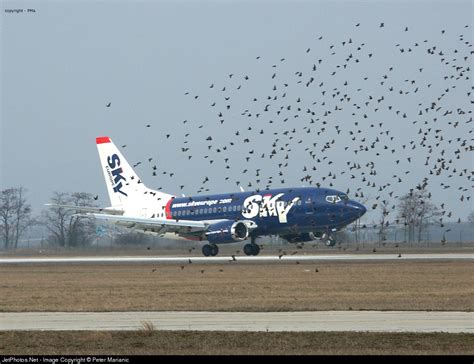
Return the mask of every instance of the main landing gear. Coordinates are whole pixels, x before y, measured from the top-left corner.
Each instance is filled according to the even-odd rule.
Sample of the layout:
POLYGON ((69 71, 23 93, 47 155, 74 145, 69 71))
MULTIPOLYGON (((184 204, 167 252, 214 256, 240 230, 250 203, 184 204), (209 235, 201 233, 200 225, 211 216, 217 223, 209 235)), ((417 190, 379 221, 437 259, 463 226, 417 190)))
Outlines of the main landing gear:
POLYGON ((244 246, 244 252, 247 256, 251 256, 251 255, 255 256, 259 254, 260 250, 260 247, 255 243, 256 237, 252 237, 251 239, 251 243, 244 246))
POLYGON ((217 245, 213 244, 207 244, 202 247, 202 252, 204 256, 215 256, 217 255, 219 250, 217 245))

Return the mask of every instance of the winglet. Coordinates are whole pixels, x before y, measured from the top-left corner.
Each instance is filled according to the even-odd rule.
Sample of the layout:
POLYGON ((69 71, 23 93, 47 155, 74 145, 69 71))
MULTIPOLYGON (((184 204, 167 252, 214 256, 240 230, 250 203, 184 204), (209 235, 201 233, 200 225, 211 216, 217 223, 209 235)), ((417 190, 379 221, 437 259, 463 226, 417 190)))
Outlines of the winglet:
POLYGON ((105 136, 106 137, 97 137, 96 140, 96 144, 110 143, 111 141, 109 137, 105 136))

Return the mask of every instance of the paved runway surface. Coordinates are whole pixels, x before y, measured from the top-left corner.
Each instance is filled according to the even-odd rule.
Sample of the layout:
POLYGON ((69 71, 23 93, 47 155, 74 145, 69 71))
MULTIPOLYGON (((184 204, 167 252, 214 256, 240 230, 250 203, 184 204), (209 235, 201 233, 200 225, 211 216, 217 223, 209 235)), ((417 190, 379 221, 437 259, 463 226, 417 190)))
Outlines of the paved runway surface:
POLYGON ((433 312, 411 311, 334 311, 294 312, 174 312, 76 312, 72 313, 62 312, 52 312, 0 313, 0 330, 136 330, 142 328, 144 322, 151 322, 157 330, 187 330, 208 331, 212 330, 227 331, 361 331, 384 332, 445 332, 456 333, 461 332, 474 333, 474 312, 433 312))
POLYGON ((464 253, 444 253, 422 254, 403 254, 400 256, 397 254, 377 254, 349 254, 327 255, 285 255, 280 257, 275 255, 267 256, 237 256, 233 257, 229 256, 203 257, 173 256, 149 257, 151 256, 126 256, 114 257, 110 256, 94 257, 57 257, 23 258, 8 257, 0 258, 0 265, 9 264, 38 264, 85 263, 168 263, 183 264, 191 262, 198 263, 219 263, 232 262, 259 263, 282 262, 293 262, 340 261, 362 261, 385 260, 474 260, 474 254, 464 253))

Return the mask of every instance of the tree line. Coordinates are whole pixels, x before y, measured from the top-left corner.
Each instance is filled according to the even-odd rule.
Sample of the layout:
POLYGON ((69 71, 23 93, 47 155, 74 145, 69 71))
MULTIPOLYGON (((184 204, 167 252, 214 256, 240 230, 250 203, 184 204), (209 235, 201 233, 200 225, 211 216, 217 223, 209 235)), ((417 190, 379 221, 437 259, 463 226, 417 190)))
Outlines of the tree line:
MULTIPOLYGON (((3 244, 1 245, 5 250, 17 248, 19 242, 29 228, 36 226, 44 226, 48 232, 47 243, 53 246, 66 247, 88 246, 94 238, 96 233, 95 225, 92 219, 76 214, 74 210, 54 206, 43 210, 39 216, 33 217, 32 214, 31 206, 26 199, 26 189, 22 187, 10 188, 0 191, 0 239, 3 244)), ((55 192, 51 199, 52 204, 76 206, 93 206, 94 199, 91 194, 82 192, 72 193, 55 192)))
MULTIPOLYGON (((29 229, 37 226, 44 227, 47 232, 46 242, 50 246, 64 248, 86 247, 91 245, 98 236, 98 232, 95 220, 78 213, 74 209, 53 205, 98 207, 92 194, 84 192, 67 193, 63 192, 54 192, 49 200, 53 206, 46 208, 37 216, 32 216, 32 209, 26 198, 27 190, 23 187, 17 188, 10 188, 0 191, 0 249, 9 250, 18 248, 19 243, 29 229)), ((137 245, 149 243, 151 238, 144 234, 131 231, 127 229, 125 231, 116 233, 111 237, 114 245, 137 245)))

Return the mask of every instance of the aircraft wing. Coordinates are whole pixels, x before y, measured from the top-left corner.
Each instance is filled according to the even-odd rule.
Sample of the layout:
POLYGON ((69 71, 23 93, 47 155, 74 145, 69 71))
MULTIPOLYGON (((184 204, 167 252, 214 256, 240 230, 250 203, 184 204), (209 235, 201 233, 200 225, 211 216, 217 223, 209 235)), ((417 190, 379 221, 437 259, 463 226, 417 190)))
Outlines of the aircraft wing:
POLYGON ((163 233, 173 232, 184 235, 192 235, 206 230, 210 223, 199 221, 172 219, 166 220, 162 219, 142 218, 121 216, 97 213, 88 213, 87 216, 92 216, 97 219, 115 223, 122 226, 130 228, 142 230, 159 234, 165 234, 163 233))
POLYGON ((101 213, 113 215, 123 215, 124 211, 119 209, 109 208, 103 208, 84 206, 67 205, 55 204, 45 204, 45 206, 52 207, 64 208, 70 210, 74 210, 78 213, 101 213))

